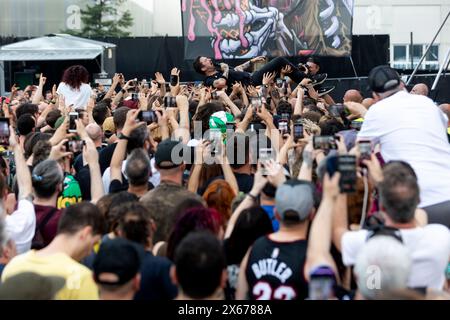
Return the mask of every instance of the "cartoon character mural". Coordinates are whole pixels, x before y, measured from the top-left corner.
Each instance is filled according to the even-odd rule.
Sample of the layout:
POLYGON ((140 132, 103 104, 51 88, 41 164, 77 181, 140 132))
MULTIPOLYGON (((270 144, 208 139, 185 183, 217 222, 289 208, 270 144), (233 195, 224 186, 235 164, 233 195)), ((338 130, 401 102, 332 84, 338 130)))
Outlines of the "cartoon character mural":
POLYGON ((319 55, 344 56, 351 54, 351 36, 353 5, 353 0, 182 0, 183 31, 185 38, 185 55, 187 59, 192 59, 199 55, 211 56, 217 59, 245 59, 261 55, 276 56, 284 55, 286 56, 314 54, 319 55))

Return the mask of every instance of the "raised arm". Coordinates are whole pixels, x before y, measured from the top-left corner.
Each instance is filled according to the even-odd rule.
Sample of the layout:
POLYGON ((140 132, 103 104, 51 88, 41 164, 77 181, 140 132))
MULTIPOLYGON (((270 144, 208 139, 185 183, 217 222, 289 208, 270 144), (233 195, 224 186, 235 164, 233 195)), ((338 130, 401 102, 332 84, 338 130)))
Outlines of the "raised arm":
POLYGON ((9 142, 14 152, 14 156, 16 168, 16 174, 17 182, 19 193, 19 200, 29 198, 32 193, 32 184, 30 171, 26 163, 23 153, 23 151, 19 143, 14 130, 12 126, 10 126, 10 135, 9 142))
POLYGON ((120 73, 116 73, 113 77, 112 85, 111 86, 106 94, 102 100, 108 99, 111 98, 121 80, 121 77, 123 77, 120 73))
POLYGON ((38 105, 40 102, 43 96, 43 88, 46 82, 46 77, 44 77, 42 73, 40 75, 38 88, 32 100, 32 104, 34 104, 38 105))
POLYGON ((176 100, 177 106, 179 110, 179 127, 177 131, 176 129, 175 136, 177 138, 182 138, 182 142, 185 144, 189 143, 190 137, 190 132, 189 109, 189 102, 186 96, 182 95, 177 95, 176 100))
POLYGON ((339 182, 340 174, 336 173, 330 180, 328 174, 325 174, 323 187, 324 190, 322 200, 317 213, 312 223, 308 243, 307 254, 304 272, 305 278, 309 281, 309 273, 314 268, 321 265, 326 265, 331 267, 337 271, 335 264, 331 256, 330 251, 332 236, 332 219, 334 206, 339 195, 339 182))
POLYGON ((241 112, 241 110, 235 105, 224 91, 217 91, 217 94, 220 99, 230 108, 232 113, 234 116, 238 116, 241 112))

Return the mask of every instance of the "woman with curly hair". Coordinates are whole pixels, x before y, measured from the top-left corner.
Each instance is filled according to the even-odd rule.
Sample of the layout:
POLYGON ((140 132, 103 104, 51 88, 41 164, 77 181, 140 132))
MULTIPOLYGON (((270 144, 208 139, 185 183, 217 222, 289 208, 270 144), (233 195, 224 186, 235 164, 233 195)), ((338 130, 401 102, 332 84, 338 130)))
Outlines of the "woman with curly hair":
POLYGON ((63 75, 62 80, 58 87, 57 92, 58 94, 63 96, 65 100, 65 105, 68 106, 73 105, 74 109, 80 108, 82 109, 86 109, 92 90, 89 84, 89 73, 86 68, 80 65, 75 65, 70 67, 65 70, 63 75))

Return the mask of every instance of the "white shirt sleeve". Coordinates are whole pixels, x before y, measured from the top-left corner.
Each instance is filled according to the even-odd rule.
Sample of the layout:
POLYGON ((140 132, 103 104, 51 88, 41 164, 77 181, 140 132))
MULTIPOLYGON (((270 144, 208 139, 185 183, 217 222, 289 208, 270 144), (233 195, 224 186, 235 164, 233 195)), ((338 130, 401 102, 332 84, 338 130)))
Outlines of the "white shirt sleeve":
POLYGON ((380 119, 376 116, 376 110, 369 110, 366 114, 361 129, 358 134, 358 139, 371 138, 376 138, 381 136, 382 134, 382 127, 383 123, 380 123, 380 119))
POLYGON ((110 182, 110 167, 108 167, 104 172, 102 176, 102 180, 105 192, 105 194, 109 193, 110 182))
POLYGON ((23 253, 29 250, 31 246, 31 242, 33 238, 35 233, 36 223, 36 218, 34 206, 29 200, 24 199, 19 201, 17 210, 10 215, 6 216, 6 230, 9 234, 16 244, 18 253, 23 253))
POLYGON ((359 231, 351 231, 347 232, 342 236, 341 245, 342 250, 341 251, 342 255, 342 259, 345 266, 350 266, 354 265, 359 252, 366 242, 367 238, 367 230, 361 230, 359 231))

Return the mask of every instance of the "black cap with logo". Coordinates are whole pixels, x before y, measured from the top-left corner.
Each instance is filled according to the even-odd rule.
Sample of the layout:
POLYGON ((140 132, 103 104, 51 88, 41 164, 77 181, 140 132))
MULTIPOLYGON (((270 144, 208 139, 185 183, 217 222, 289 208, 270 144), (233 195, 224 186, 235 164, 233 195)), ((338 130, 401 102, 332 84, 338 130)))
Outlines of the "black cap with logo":
POLYGON ((371 70, 368 78, 369 86, 371 90, 377 93, 383 93, 396 88, 401 82, 399 74, 393 69, 386 65, 378 66, 371 70))

